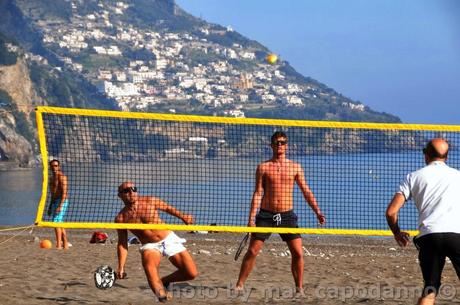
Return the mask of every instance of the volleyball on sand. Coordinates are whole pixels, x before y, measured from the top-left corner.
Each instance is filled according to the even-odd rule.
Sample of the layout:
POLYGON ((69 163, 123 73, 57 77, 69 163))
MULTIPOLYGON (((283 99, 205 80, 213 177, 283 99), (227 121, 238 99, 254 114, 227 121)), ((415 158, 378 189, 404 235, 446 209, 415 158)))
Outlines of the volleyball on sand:
POLYGON ((41 240, 39 245, 40 247, 40 248, 44 249, 48 249, 52 248, 52 242, 50 240, 46 239, 42 240, 41 240))
POLYGON ((97 268, 97 269, 94 273, 94 279, 96 287, 100 289, 107 289, 112 287, 115 282, 116 278, 116 276, 115 271, 109 266, 105 265, 97 268))

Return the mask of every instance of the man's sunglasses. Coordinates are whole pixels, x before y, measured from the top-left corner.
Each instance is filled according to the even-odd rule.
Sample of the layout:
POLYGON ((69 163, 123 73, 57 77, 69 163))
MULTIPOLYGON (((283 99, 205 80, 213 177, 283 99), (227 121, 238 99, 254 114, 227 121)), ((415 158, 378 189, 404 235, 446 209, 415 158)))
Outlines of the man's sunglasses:
POLYGON ((279 146, 283 146, 287 144, 287 141, 275 141, 271 143, 273 144, 271 145, 279 146))
POLYGON ((125 188, 119 191, 119 193, 128 194, 126 193, 132 192, 136 193, 137 191, 137 187, 129 187, 125 188))

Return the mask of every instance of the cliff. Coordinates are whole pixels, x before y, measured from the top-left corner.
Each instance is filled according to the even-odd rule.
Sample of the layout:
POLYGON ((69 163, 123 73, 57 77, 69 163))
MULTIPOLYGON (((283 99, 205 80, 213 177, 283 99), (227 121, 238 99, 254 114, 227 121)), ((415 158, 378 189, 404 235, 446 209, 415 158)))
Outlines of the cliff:
POLYGON ((0 103, 6 107, 0 110, 0 160, 13 162, 23 166, 31 165, 34 157, 32 146, 35 142, 35 137, 31 135, 32 125, 31 114, 34 108, 33 103, 37 96, 29 76, 29 70, 24 60, 20 59, 14 65, 8 66, 0 66, 0 91, 2 91, 0 98, 0 103), (30 137, 27 140, 25 136, 30 137))
POLYGON ((11 113, 3 112, 3 110, 0 114, 0 161, 9 161, 9 164, 14 164, 22 167, 31 166, 33 163, 33 153, 32 148, 29 142, 22 136, 16 132, 16 121, 11 113))

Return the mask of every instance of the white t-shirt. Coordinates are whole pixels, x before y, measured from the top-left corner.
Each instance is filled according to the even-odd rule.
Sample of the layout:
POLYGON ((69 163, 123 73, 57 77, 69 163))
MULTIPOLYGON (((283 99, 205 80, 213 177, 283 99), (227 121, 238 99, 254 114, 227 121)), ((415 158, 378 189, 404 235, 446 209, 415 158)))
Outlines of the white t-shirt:
POLYGON ((414 172, 410 173, 400 185, 398 193, 402 194, 406 200, 413 199, 419 212, 419 237, 431 233, 460 233, 460 171, 447 166, 443 161, 433 161, 428 165, 414 172))

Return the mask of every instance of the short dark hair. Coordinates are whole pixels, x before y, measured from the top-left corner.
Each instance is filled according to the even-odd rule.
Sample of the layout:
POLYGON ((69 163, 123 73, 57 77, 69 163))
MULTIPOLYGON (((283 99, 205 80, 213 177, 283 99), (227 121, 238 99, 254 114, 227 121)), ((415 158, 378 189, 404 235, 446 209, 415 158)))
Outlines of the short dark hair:
POLYGON ((60 161, 56 159, 54 159, 49 162, 50 166, 53 162, 57 162, 58 165, 60 165, 60 161))
POLYGON ((442 159, 446 159, 448 155, 448 149, 444 154, 440 154, 435 148, 432 143, 432 141, 429 141, 426 146, 423 150, 424 155, 425 154, 431 159, 437 158, 442 159))
POLYGON ((272 143, 278 138, 282 137, 286 139, 287 140, 288 140, 288 136, 284 132, 280 131, 277 131, 272 135, 271 140, 272 143))

